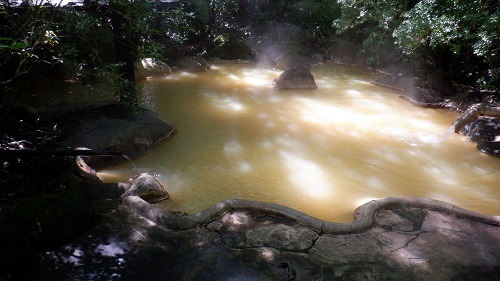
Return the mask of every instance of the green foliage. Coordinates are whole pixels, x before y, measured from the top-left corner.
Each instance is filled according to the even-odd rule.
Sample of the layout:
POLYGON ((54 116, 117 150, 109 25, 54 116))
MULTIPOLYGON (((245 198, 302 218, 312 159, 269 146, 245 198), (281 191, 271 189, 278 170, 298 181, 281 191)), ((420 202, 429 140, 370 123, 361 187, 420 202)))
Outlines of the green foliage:
MULTIPOLYGON (((48 66, 63 63, 72 70, 74 76, 85 67, 101 67, 111 62, 114 56, 115 42, 114 34, 119 34, 121 42, 128 42, 131 49, 140 50, 142 57, 148 56, 158 59, 163 59, 164 47, 154 40, 157 32, 152 23, 162 17, 163 13, 157 11, 154 2, 143 0, 134 1, 124 0, 110 0, 109 5, 103 6, 92 5, 86 8, 68 6, 62 7, 48 5, 32 4, 21 7, 0 6, 0 65, 4 70, 1 76, 0 80, 10 80, 15 79, 24 73, 31 74, 38 72, 51 72, 45 70, 48 66), (128 40, 128 38, 141 38, 136 40, 128 40), (119 32, 112 31, 119 28, 119 32)), ((113 85, 122 89, 126 88, 130 94, 122 98, 128 100, 137 100, 132 97, 132 87, 114 83, 113 85)), ((128 54, 135 59, 138 55, 128 54)), ((22 79, 30 80, 29 76, 22 79)), ((0 100, 6 100, 1 95, 0 100)))
POLYGON ((194 0, 189 1, 191 2, 194 8, 194 15, 199 19, 205 24, 209 24, 211 21, 211 10, 212 2, 215 4, 222 1, 214 1, 194 0))
MULTIPOLYGON (((155 53, 161 52, 165 58, 178 56, 179 53, 182 53, 191 38, 198 35, 200 31, 196 30, 193 24, 195 20, 195 13, 187 11, 182 7, 162 11, 161 15, 155 21, 153 25, 154 29, 157 32, 151 34, 147 41, 145 41, 145 45, 143 57, 149 57, 145 54, 152 51, 149 46, 152 40, 156 42, 151 44, 153 47, 155 53), (154 47, 155 45, 159 47, 160 46, 165 47, 164 50, 154 47)), ((149 56, 150 57, 161 59, 161 57, 149 56)))
POLYGON ((5 50, 7 50, 15 52, 20 52, 27 48, 28 46, 29 45, 24 42, 15 42, 14 39, 10 38, 0 38, 0 51, 5 50))
POLYGON ((341 11, 341 15, 332 24, 338 36, 346 40, 361 44, 363 54, 368 64, 373 65, 384 65, 393 63, 397 59, 397 55, 395 56, 394 40, 392 36, 393 29, 401 23, 401 14, 412 6, 412 1, 408 0, 370 0, 364 1, 342 0, 338 0, 341 11))
POLYGON ((376 27, 381 32, 390 34, 395 27, 399 25, 400 21, 400 15, 410 7, 412 1, 402 0, 372 0, 364 1, 342 0, 338 0, 342 11, 341 16, 336 20, 333 23, 340 33, 356 31, 358 27, 363 26, 376 27))
POLYGON ((209 1, 195 0, 186 1, 182 8, 184 13, 177 12, 178 19, 184 19, 184 23, 180 24, 183 21, 176 21, 176 29, 170 28, 169 31, 176 43, 182 42, 185 52, 197 55, 205 55, 227 59, 241 58, 250 53, 250 49, 246 46, 245 39, 246 33, 244 28, 241 27, 237 19, 239 15, 239 0, 213 0, 209 1))
POLYGON ((384 59, 379 56, 383 51, 392 53, 392 57, 399 56, 401 60, 405 59, 414 61, 418 60, 422 61, 422 70, 428 71, 437 70, 448 72, 456 79, 466 82, 476 83, 482 87, 498 87, 500 80, 499 72, 500 16, 498 1, 480 0, 471 0, 467 1, 455 0, 374 0, 361 1, 347 0, 337 0, 341 7, 342 15, 332 23, 338 29, 337 34, 345 39, 363 44, 365 53, 371 63, 376 64, 385 64, 384 59))
POLYGON ((39 6, 28 8, 22 13, 12 10, 7 6, 0 6, 1 16, 0 25, 1 23, 0 34, 0 57, 2 64, 11 62, 14 57, 20 61, 15 69, 15 73, 20 73, 29 69, 32 61, 43 60, 50 64, 52 57, 45 55, 58 45, 58 38, 54 32, 57 28, 54 24, 53 15, 47 7, 39 6))
POLYGON ((140 34, 146 34, 149 32, 150 24, 153 20, 155 15, 155 11, 154 3, 149 1, 143 0, 130 1, 128 0, 108 0, 108 9, 112 12, 119 14, 123 20, 120 27, 124 32, 122 36, 127 37, 131 35, 140 34))
POLYGON ((286 15, 286 20, 295 25, 310 33, 314 39, 314 44, 323 45, 327 44, 334 33, 335 29, 332 23, 340 17, 340 7, 336 0, 331 0, 311 1, 306 0, 302 1, 292 1, 289 8, 290 10, 286 15))
POLYGON ((500 82, 499 70, 500 64, 499 54, 500 34, 500 12, 497 4, 482 0, 459 1, 455 0, 422 0, 414 8, 403 15, 404 21, 395 29, 393 34, 396 39, 396 43, 405 55, 414 56, 423 52, 432 52, 435 57, 444 53, 449 55, 448 63, 436 67, 445 67, 455 72, 456 77, 462 77, 483 87, 498 87, 500 82))
POLYGON ((126 102, 137 107, 138 109, 138 98, 135 87, 135 82, 125 79, 123 74, 121 71, 125 63, 120 62, 120 63, 109 64, 106 68, 106 76, 109 84, 114 90, 114 95, 120 98, 120 101, 126 102))
POLYGON ((165 60, 166 60, 164 56, 165 52, 165 46, 157 41, 152 40, 150 41, 144 42, 140 49, 140 57, 143 58, 152 58, 164 61, 165 60))

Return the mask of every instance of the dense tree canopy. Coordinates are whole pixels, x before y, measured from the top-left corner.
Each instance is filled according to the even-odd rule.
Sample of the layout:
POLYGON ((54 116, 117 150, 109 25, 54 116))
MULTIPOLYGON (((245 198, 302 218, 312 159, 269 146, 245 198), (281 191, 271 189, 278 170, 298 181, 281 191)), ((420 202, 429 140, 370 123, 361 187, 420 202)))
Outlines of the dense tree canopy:
POLYGON ((483 87, 491 86, 498 87, 500 80, 500 58, 498 57, 500 48, 500 13, 498 1, 483 1, 479 0, 463 1, 422 0, 414 8, 403 14, 403 21, 393 32, 397 44, 404 54, 411 56, 424 52, 432 52, 435 58, 435 62, 442 70, 452 72, 454 76, 464 78, 468 81, 483 87), (450 58, 439 58, 439 55, 446 55, 450 58))
MULTIPOLYGON (((126 100, 136 100, 127 96, 127 79, 121 80, 115 78, 132 78, 124 65, 141 57, 152 57, 170 61, 182 55, 200 55, 225 59, 250 58, 254 55, 259 45, 268 44, 273 40, 269 27, 279 24, 287 24, 301 30, 303 37, 300 43, 316 52, 327 49, 332 41, 340 38, 359 44, 368 64, 375 66, 396 63, 406 63, 408 70, 417 73, 436 71, 447 72, 455 81, 485 88, 498 88, 500 79, 500 23, 499 1, 493 0, 370 0, 364 1, 342 0, 218 0, 207 1, 189 0, 178 2, 176 6, 162 7, 151 1, 110 0, 105 6, 93 1, 86 1, 83 6, 62 6, 30 1, 14 6, 4 0, 0 6, 0 63, 2 87, 4 91, 14 91, 41 73, 56 73, 61 64, 74 75, 96 67, 106 69, 120 96, 126 100)), ((6 98, 2 93, 3 104, 6 98)))
MULTIPOLYGON (((367 51, 372 50, 378 52, 382 49, 387 48, 396 52, 404 59, 421 62, 420 71, 431 71, 436 70, 448 73, 459 82, 471 84, 481 87, 499 88, 499 73, 500 61, 498 56, 500 48, 500 5, 498 1, 482 0, 461 1, 457 0, 398 0, 364 1, 340 0, 342 15, 333 22, 338 29, 339 35, 347 36, 352 40, 364 43, 367 51)), ((368 54, 373 58, 376 54, 368 54)), ((380 59, 373 62, 380 63, 380 59)))

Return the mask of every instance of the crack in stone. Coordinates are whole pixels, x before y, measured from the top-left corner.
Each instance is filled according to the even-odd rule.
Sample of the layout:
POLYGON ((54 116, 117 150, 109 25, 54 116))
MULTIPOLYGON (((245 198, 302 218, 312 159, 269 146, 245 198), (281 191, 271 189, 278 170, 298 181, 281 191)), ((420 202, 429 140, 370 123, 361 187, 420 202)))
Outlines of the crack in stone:
MULTIPOLYGON (((407 247, 414 241, 422 234, 427 233, 426 231, 418 230, 418 233, 414 233, 414 234, 406 232, 403 232, 393 231, 397 233, 404 234, 415 235, 415 237, 414 237, 409 240, 402 246, 398 248, 391 250, 388 251, 388 253, 392 253, 398 251, 407 247)), ((410 260, 411 258, 407 256, 410 260)), ((414 230, 413 232, 415 232, 414 230)))
POLYGON ((310 247, 307 248, 302 251, 299 252, 307 253, 313 248, 315 247, 317 242, 319 239, 323 234, 324 233, 318 233, 315 231, 311 229, 313 231, 319 235, 314 239, 312 239, 312 243, 310 247))

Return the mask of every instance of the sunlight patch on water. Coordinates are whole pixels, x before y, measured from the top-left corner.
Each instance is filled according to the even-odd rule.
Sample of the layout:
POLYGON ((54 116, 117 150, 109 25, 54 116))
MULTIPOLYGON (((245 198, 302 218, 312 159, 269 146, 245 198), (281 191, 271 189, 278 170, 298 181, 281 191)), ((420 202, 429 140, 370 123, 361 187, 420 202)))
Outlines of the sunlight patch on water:
POLYGON ((377 177, 368 177, 366 180, 367 185, 371 188, 373 188, 379 190, 383 189, 385 188, 384 183, 384 181, 377 177))
POLYGON ((288 152, 281 152, 280 154, 289 172, 289 180, 304 193, 318 199, 325 199, 325 197, 331 196, 335 189, 333 185, 326 175, 322 168, 314 162, 303 158, 288 152))
POLYGON ((249 162, 244 161, 240 162, 237 166, 239 171, 242 172, 250 172, 252 170, 252 166, 249 162))
POLYGON ((198 74, 190 72, 182 71, 178 72, 176 72, 172 74, 164 76, 158 78, 150 79, 148 80, 150 81, 158 79, 167 80, 173 80, 177 81, 187 79, 193 79, 198 77, 198 74))
POLYGON ((351 89, 347 89, 349 90, 344 91, 351 96, 361 96, 361 93, 359 91, 351 89))
POLYGON ((365 80, 355 79, 350 79, 351 82, 354 82, 358 84, 365 85, 371 85, 369 81, 365 80))
POLYGON ((321 102, 302 98, 297 98, 296 101, 301 103, 299 105, 301 113, 300 115, 303 120, 309 122, 321 124, 334 123, 341 123, 352 122, 351 120, 355 118, 354 113, 336 106, 325 104, 321 102))
MULTIPOLYGON (((406 127, 389 127, 380 131, 379 135, 383 137, 387 137, 389 139, 395 139, 405 143, 411 146, 420 146, 426 144, 426 145, 431 144, 435 144, 439 138, 439 134, 435 133, 431 133, 418 131, 419 127, 404 128, 406 127)), ((435 125, 429 124, 426 130, 430 129, 432 132, 432 128, 435 125)))
POLYGON ((256 68, 251 70, 249 69, 245 70, 241 72, 242 79, 240 79, 240 81, 249 86, 264 86, 270 88, 271 88, 271 83, 272 79, 276 78, 281 72, 276 70, 272 70, 256 68), (270 80, 270 77, 274 77, 272 78, 270 80))
POLYGON ((243 148, 239 142, 235 140, 232 140, 225 143, 224 148, 225 152, 231 154, 239 153, 241 152, 243 148))
POLYGON ((268 79, 265 78, 267 77, 245 77, 244 80, 247 84, 255 86, 256 85, 265 86, 269 86, 270 88, 270 83, 268 79))
POLYGON ((212 100, 216 107, 229 111, 240 112, 244 111, 246 109, 245 105, 241 102, 240 102, 238 97, 236 96, 222 96, 220 97, 213 97, 212 100))
POLYGON ((237 81, 241 80, 240 79, 238 76, 231 74, 229 74, 227 77, 232 80, 237 81))

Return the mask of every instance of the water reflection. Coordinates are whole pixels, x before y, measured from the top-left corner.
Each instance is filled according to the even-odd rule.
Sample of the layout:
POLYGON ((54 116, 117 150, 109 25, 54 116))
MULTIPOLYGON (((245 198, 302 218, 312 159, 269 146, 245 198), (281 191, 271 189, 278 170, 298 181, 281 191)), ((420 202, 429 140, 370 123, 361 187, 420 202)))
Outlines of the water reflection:
POLYGON ((490 214, 500 214, 500 191, 495 188, 499 178, 500 162, 495 158, 481 154, 462 136, 452 134, 443 142, 438 142, 459 114, 445 110, 416 108, 398 97, 397 93, 367 83, 373 74, 360 69, 330 65, 322 65, 311 69, 319 89, 296 91, 275 91, 268 83, 281 72, 256 68, 251 65, 221 64, 204 73, 191 74, 182 72, 162 78, 151 79, 142 83, 145 106, 153 109, 178 128, 178 134, 170 141, 135 162, 136 168, 127 164, 105 171, 109 173, 122 173, 125 179, 144 171, 157 175, 172 196, 170 200, 160 205, 165 209, 193 213, 201 211, 224 199, 239 198, 283 204, 320 218, 335 221, 350 221, 355 207, 372 199, 390 196, 418 196, 444 200, 462 207, 490 214))

